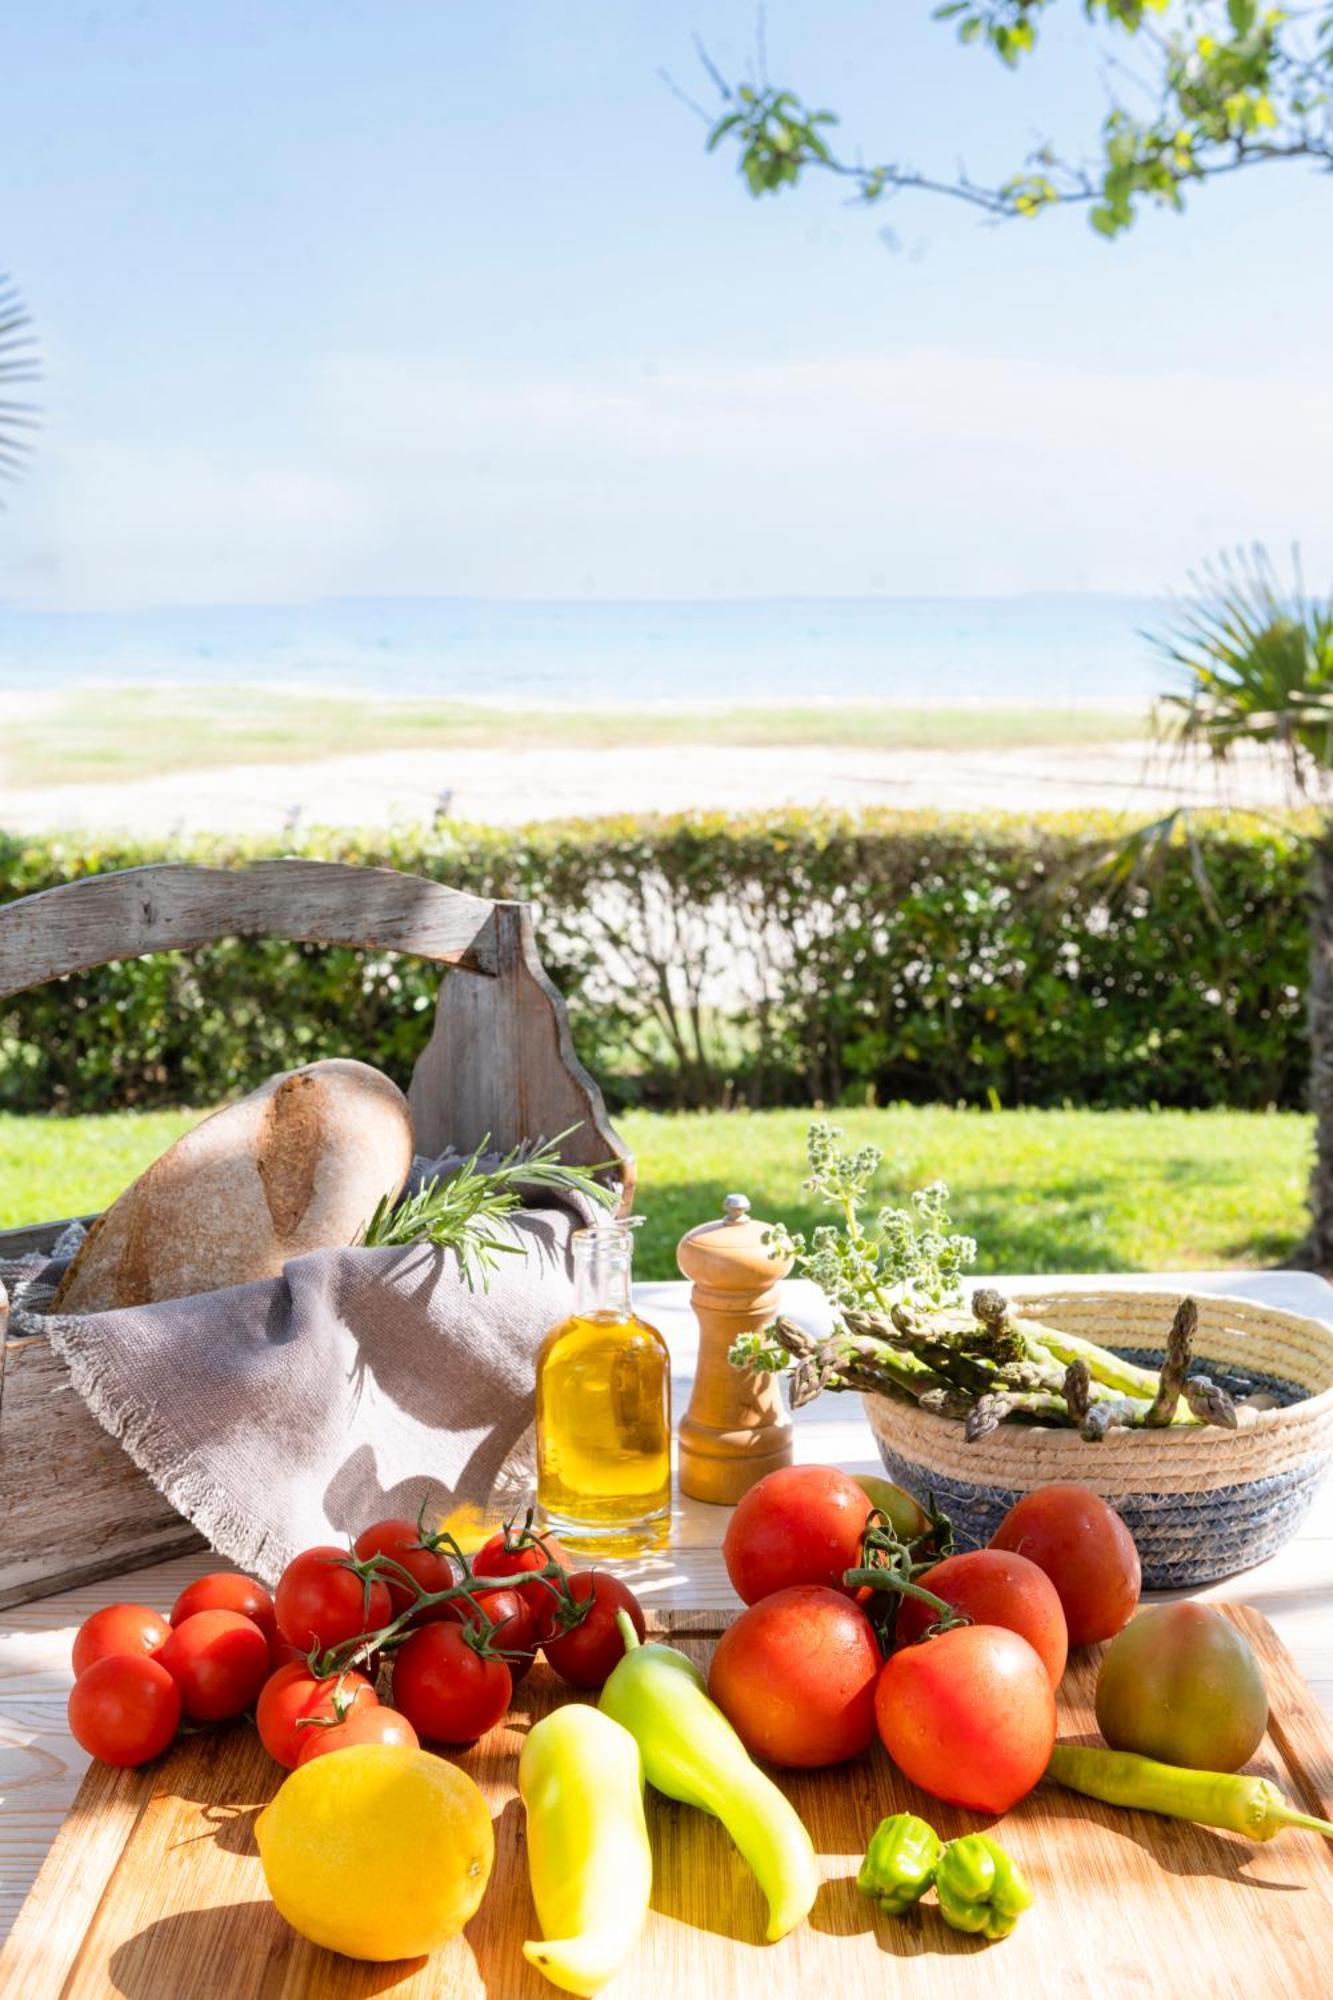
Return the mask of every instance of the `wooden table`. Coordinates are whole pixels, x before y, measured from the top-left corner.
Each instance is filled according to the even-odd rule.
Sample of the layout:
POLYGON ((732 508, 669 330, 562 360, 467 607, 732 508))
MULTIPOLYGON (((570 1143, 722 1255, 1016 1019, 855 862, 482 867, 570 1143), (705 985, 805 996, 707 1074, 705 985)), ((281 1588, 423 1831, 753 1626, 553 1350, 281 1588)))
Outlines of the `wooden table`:
MULTIPOLYGON (((167 1610, 184 1582, 218 1565, 216 1556, 190 1556, 0 1613, 0 1937, 7 1933, 78 1786, 88 1760, 67 1733, 65 1714, 72 1633, 93 1608, 118 1599, 142 1600, 167 1610)), ((1333 1487, 1329 1484, 1294 1540, 1270 1562, 1197 1594, 1246 1601, 1274 1624, 1327 1715, 1333 1718, 1333 1487)), ((669 1550, 635 1564, 619 1565, 645 1599, 689 1610, 732 1609, 736 1606, 718 1548, 728 1511, 678 1499, 669 1550)), ((1197 1273, 1114 1278, 1115 1285, 1239 1294, 1333 1322, 1333 1288, 1311 1275, 1290 1272, 1201 1274, 1197 1273)), ((858 1396, 826 1396, 797 1415, 797 1458, 838 1464, 855 1472, 881 1469, 858 1396)), ((657 1283, 636 1287, 639 1309, 669 1340, 673 1357, 677 1414, 686 1406, 695 1347, 695 1329, 683 1283, 657 1283)), ((796 1316, 814 1325, 821 1319, 822 1303, 807 1285, 790 1285, 789 1302, 796 1316)), ((1106 1277, 1015 1278, 1014 1288, 1102 1288, 1106 1277)))

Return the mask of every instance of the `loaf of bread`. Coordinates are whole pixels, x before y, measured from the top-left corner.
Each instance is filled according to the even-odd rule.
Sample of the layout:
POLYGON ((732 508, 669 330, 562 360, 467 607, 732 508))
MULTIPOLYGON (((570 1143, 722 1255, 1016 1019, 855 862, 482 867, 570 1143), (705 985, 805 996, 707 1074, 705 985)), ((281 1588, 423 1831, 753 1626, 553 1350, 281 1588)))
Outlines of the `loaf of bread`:
POLYGON ((273 1077, 240 1102, 215 1113, 175 1143, 94 1224, 56 1292, 52 1310, 81 1314, 174 1298, 276 1276, 288 1259, 316 1249, 352 1245, 382 1197, 400 1192, 414 1156, 408 1100, 392 1081, 373 1067, 354 1060, 328 1060, 273 1077))

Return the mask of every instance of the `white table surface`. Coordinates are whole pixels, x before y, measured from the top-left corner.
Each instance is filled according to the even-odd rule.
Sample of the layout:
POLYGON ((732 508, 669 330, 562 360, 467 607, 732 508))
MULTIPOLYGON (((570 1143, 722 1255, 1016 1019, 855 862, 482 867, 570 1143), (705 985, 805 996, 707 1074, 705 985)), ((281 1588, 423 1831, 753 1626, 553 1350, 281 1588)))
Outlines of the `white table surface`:
MULTIPOLYGON (((185 1582, 220 1564, 203 1552, 0 1612, 0 1938, 8 1931, 77 1789, 88 1760, 69 1735, 65 1716, 75 1629, 96 1607, 118 1600, 145 1601, 167 1611, 185 1582)), ((1295 1538, 1269 1562, 1193 1594, 1244 1601, 1258 1608, 1277 1629, 1328 1717, 1333 1718, 1333 1485, 1328 1483, 1295 1538)), ((730 1511, 677 1497, 669 1549, 642 1561, 616 1565, 645 1600, 693 1611, 737 1608, 718 1547, 730 1511)), ((1015 1290, 1130 1288, 1205 1291, 1243 1296, 1333 1322, 1333 1289, 1320 1278, 1293 1272, 1190 1274, 1011 1279, 1015 1290)), ((835 1463, 857 1473, 882 1470, 858 1395, 826 1395, 797 1414, 795 1451, 798 1461, 835 1463)), ((681 1281, 638 1285, 637 1309, 662 1331, 671 1346, 677 1417, 688 1400, 698 1332, 681 1281)), ((787 1287, 788 1306, 797 1318, 813 1324, 822 1317, 822 1302, 808 1285, 787 1287)))

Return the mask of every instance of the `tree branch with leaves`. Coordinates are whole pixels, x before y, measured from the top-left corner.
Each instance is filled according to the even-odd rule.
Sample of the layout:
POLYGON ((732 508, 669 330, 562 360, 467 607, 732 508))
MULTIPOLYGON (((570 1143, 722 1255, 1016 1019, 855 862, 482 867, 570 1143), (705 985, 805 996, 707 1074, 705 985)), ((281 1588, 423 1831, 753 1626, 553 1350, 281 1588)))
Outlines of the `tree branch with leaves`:
MULTIPOLYGON (((888 195, 914 192, 950 196, 996 219, 1030 217, 1053 208, 1082 204, 1094 229, 1111 238, 1129 227, 1144 203, 1180 211, 1191 187, 1261 165, 1301 162, 1333 170, 1333 7, 1266 8, 1254 0, 1080 0, 1098 50, 1106 59, 1111 102, 1090 155, 1074 158, 1047 141, 1013 174, 995 183, 933 174, 897 156, 870 163, 837 150, 838 113, 810 106, 797 91, 770 82, 761 38, 756 73, 747 80, 729 80, 699 44, 699 55, 721 107, 692 106, 709 122, 708 150, 732 149, 741 175, 753 197, 796 186, 807 173, 824 173, 847 183, 857 201, 872 206, 888 195), (1129 71, 1119 52, 1126 49, 1141 60, 1142 74, 1129 71), (1126 82, 1135 84, 1135 109, 1126 96, 1126 82)), ((1057 0, 943 0, 934 18, 953 24, 963 44, 980 44, 1011 69, 1034 55, 1045 13, 1057 0)))

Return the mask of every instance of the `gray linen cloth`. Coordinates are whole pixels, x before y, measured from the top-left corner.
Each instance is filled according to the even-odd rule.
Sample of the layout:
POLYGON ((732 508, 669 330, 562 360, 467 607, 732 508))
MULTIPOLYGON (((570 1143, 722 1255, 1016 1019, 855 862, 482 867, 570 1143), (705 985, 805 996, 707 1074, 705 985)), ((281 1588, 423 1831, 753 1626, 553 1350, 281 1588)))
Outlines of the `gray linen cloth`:
POLYGON ((488 1513, 523 1505, 533 1486, 531 1432, 536 1351, 546 1331, 573 1308, 571 1234, 596 1218, 584 1197, 544 1192, 507 1222, 526 1254, 502 1256, 486 1290, 469 1290, 451 1253, 428 1246, 317 1251, 288 1262, 280 1278, 182 1299, 82 1316, 31 1313, 55 1270, 32 1271, 16 1297, 17 1320, 46 1332, 90 1410, 162 1493, 222 1554, 270 1584, 300 1548, 344 1540, 385 1515, 416 1516, 424 1500, 433 1519, 470 1505, 488 1513))

